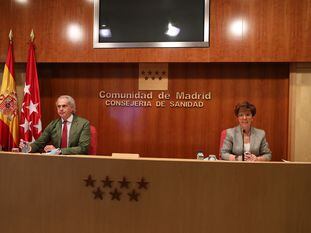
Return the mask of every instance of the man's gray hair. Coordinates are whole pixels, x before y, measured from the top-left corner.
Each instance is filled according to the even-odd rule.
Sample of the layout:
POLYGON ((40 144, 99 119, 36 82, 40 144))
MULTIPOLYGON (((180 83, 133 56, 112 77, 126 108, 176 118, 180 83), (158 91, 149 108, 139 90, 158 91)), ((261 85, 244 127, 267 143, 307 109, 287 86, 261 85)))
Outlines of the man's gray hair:
POLYGON ((67 95, 63 95, 59 96, 56 102, 56 106, 57 106, 58 100, 61 99, 67 99, 68 103, 69 106, 73 109, 73 113, 77 112, 76 111, 76 106, 75 101, 71 96, 67 95))

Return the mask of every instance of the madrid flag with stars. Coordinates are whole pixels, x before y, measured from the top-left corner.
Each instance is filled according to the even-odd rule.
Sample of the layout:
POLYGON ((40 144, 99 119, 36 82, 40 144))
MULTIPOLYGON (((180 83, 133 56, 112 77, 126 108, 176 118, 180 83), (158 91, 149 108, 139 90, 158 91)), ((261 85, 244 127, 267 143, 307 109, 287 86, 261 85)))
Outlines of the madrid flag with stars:
POLYGON ((10 151, 14 147, 18 147, 19 142, 18 127, 18 109, 17 102, 16 83, 14 78, 13 57, 13 45, 11 40, 10 42, 6 62, 4 68, 2 83, 0 90, 0 145, 2 150, 10 151))
POLYGON ((31 41, 29 46, 28 57, 26 72, 26 77, 24 89, 24 95, 21 112, 20 129, 20 138, 26 141, 31 142, 37 139, 41 134, 42 129, 41 118, 41 114, 40 93, 39 88, 37 71, 35 57, 35 50, 33 42, 31 41))

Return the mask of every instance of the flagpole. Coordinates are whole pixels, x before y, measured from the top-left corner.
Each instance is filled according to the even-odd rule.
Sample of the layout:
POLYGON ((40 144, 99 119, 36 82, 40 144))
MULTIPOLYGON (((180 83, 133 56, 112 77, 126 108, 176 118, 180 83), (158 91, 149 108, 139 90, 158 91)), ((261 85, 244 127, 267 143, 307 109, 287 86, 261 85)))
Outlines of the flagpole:
POLYGON ((34 43, 32 42, 34 42, 34 37, 35 37, 33 29, 32 30, 30 34, 30 42, 34 43))
POLYGON ((9 43, 12 44, 13 40, 13 36, 12 29, 10 29, 9 36, 8 35, 9 39, 9 43))

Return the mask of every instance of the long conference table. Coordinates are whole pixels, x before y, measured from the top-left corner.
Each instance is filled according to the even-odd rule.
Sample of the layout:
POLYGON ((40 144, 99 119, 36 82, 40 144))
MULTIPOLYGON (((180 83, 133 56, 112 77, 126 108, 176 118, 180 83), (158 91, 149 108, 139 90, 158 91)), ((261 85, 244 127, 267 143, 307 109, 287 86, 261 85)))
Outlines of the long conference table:
POLYGON ((311 233, 311 163, 260 162, 256 163, 246 162, 204 161, 185 159, 136 158, 114 158, 110 156, 57 156, 1 152, 0 157, 0 232, 9 233, 201 233, 311 233))

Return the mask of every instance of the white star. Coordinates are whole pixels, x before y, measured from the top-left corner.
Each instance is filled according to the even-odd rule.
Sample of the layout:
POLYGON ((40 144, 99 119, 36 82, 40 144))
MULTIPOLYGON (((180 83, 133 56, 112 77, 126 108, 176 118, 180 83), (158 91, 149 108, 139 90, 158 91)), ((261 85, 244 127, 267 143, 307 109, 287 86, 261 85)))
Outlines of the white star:
POLYGON ((37 128, 38 132, 38 135, 42 130, 42 126, 41 119, 39 119, 38 124, 34 125, 33 127, 37 128))
POLYGON ((30 131, 30 127, 32 122, 30 121, 29 123, 25 117, 25 119, 24 123, 20 125, 23 129, 24 127, 24 133, 26 133, 29 129, 30 131))
POLYGON ((29 88, 30 90, 30 85, 26 85, 25 83, 24 90, 24 95, 28 93, 29 95, 30 93, 29 88))
POLYGON ((27 107, 30 111, 29 115, 33 114, 31 113, 34 112, 38 113, 37 109, 38 103, 34 104, 31 99, 30 101, 30 105, 27 107))

